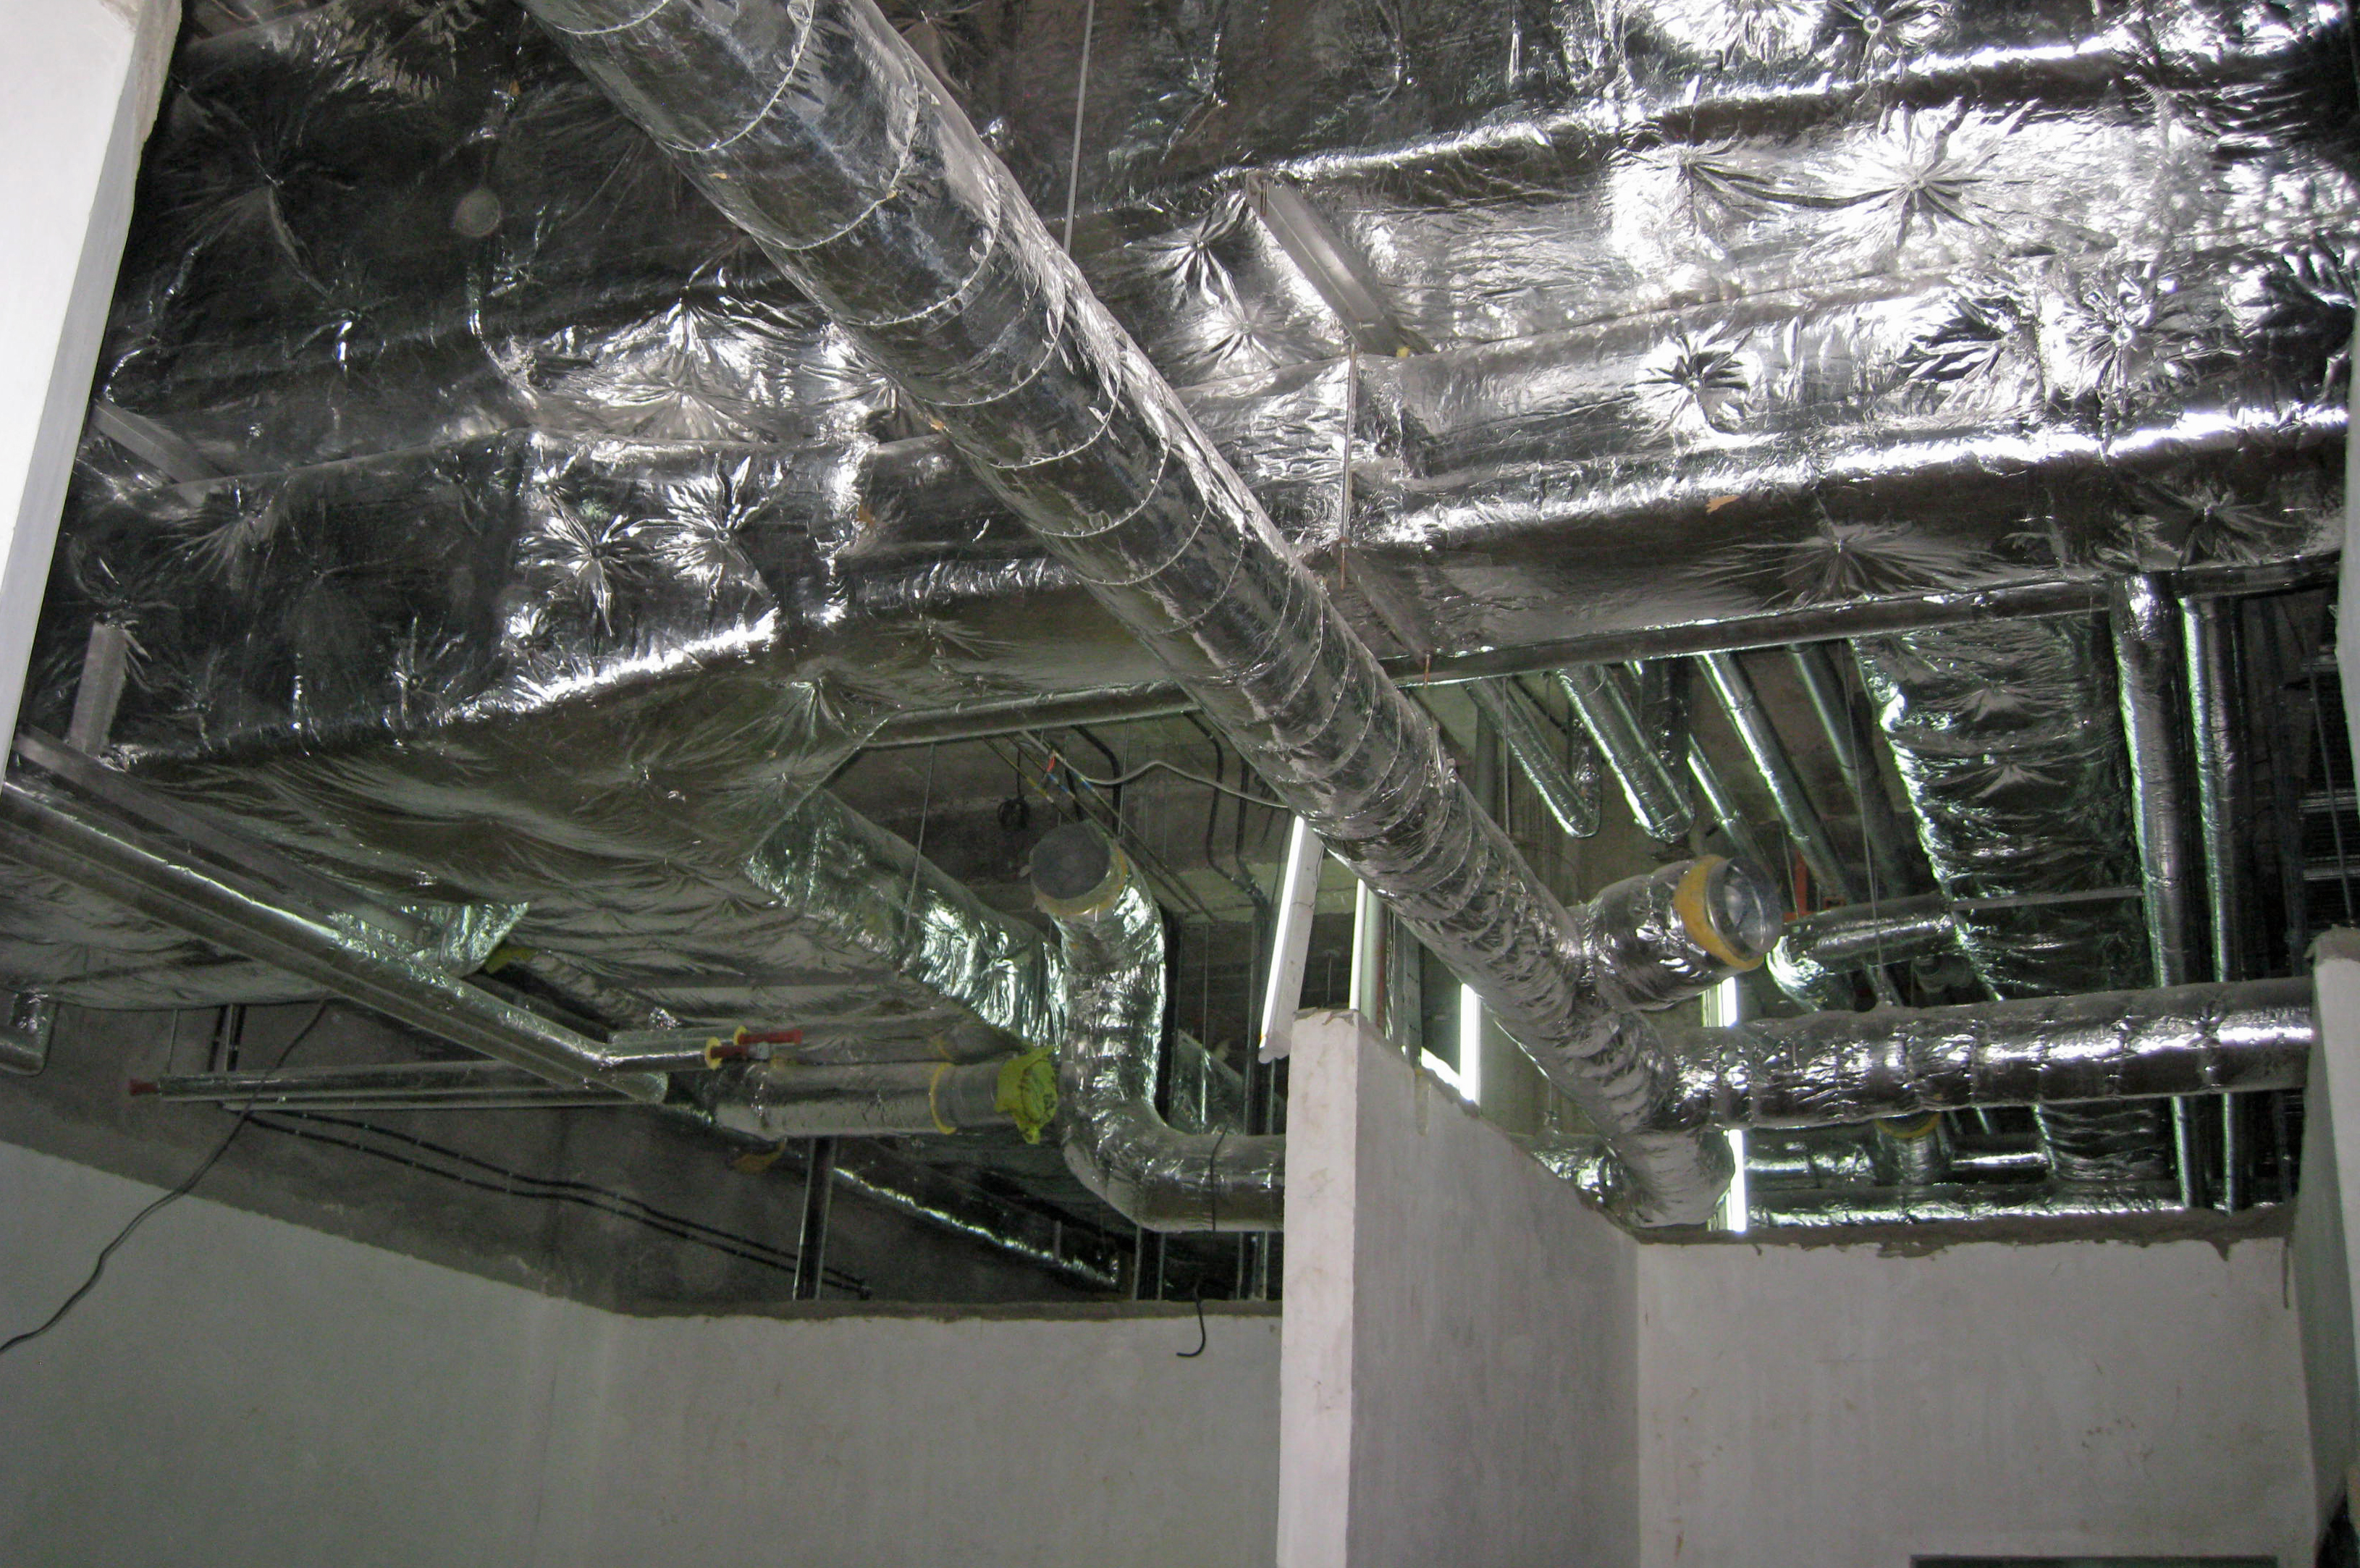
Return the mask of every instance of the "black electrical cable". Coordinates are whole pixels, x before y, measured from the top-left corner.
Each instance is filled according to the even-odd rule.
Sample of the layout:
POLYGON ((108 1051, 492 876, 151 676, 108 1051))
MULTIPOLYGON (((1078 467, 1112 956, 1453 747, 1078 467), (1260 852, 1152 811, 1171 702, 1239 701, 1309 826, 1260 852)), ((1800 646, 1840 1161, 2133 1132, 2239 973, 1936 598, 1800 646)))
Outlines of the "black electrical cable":
MULTIPOLYGON (((1218 1129, 1208 1160, 1208 1237, 1218 1235, 1218 1156, 1229 1129, 1218 1129)), ((1203 1356, 1208 1345, 1208 1336, 1204 1312, 1203 1273, 1200 1268, 1195 1285, 1194 1297, 1196 1316, 1200 1336, 1199 1345, 1193 1350, 1175 1353, 1175 1358, 1194 1358, 1203 1356)))
MULTIPOLYGON (((257 1116, 255 1126, 281 1135, 345 1149, 475 1190, 536 1201, 573 1204, 635 1223, 672 1238, 790 1274, 795 1269, 796 1254, 657 1208, 626 1193, 593 1184, 520 1172, 412 1134, 369 1123, 311 1112, 270 1111, 257 1116), (405 1153, 317 1129, 320 1126, 368 1135, 483 1172, 481 1176, 445 1168, 405 1153)), ((874 1294, 865 1279, 840 1269, 825 1270, 829 1283, 865 1301, 874 1294)))
MULTIPOLYGON (((150 1216, 191 1192, 226 1153, 252 1118, 263 1088, 258 1084, 238 1113, 236 1121, 206 1158, 179 1184, 142 1208, 99 1250, 84 1279, 45 1321, 0 1343, 0 1356, 47 1334, 97 1286, 108 1259, 150 1216)), ((276 1073, 325 1017, 330 1004, 322 1001, 280 1051, 269 1072, 276 1073)))

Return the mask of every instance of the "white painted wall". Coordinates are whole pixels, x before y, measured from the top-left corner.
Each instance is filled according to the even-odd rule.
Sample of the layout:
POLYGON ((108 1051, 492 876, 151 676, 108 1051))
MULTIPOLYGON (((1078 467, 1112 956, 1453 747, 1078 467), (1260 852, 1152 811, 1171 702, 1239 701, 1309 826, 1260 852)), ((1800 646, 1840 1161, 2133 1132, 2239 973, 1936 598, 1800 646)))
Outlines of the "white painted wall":
POLYGON ((2322 1029, 2306 1081, 2301 1190, 2290 1247, 2292 1280, 2301 1329, 2317 1519, 2322 1526, 2354 1483, 2355 1460, 2360 1460, 2360 1367, 2355 1364, 2360 1329, 2354 1313, 2360 1291, 2350 1239, 2360 1228, 2360 931, 2339 930, 2322 934, 2314 947, 2315 995, 2322 1029))
POLYGON ((2300 1357, 2281 1243, 2271 1239, 2219 1250, 2206 1243, 1960 1247, 1921 1258, 1882 1256, 1873 1247, 1797 1249, 1732 1245, 1642 1248, 1639 1269, 1641 1456, 1646 1568, 1899 1568, 1912 1554, 2275 1554, 2286 1568, 2311 1563, 2313 1508, 2300 1357))
POLYGON ((0 0, 0 735, 13 735, 29 648, 130 209, 139 152, 156 108, 168 51, 179 21, 179 0, 0 0))
MULTIPOLYGON (((1278 1321, 1216 1316, 1205 1356, 1175 1359, 1196 1342, 1193 1320, 636 1319, 617 1317, 200 1201, 168 1208, 115 1258, 100 1288, 54 1332, 0 1360, 0 1563, 39 1564, 567 1568, 687 1563, 705 1568, 996 1568, 1268 1563, 1275 1516, 1278 1321)), ((12 1331, 43 1316, 86 1268, 93 1248, 154 1190, 0 1145, 0 1323, 12 1331)))
POLYGON ((1320 1014, 1297 1022, 1290 1073, 1284 1348, 1282 1362, 1279 1563, 1290 1568, 1627 1568, 1638 1560, 1634 1244, 1349 1014, 1320 1014))

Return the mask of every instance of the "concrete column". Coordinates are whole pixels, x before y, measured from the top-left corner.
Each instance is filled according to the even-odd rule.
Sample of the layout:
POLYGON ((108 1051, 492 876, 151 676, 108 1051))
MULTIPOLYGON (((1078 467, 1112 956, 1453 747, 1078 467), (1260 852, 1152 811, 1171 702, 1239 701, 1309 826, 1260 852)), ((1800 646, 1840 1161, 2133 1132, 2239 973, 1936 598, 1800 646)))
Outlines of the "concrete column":
POLYGON ((0 0, 0 735, 13 735, 36 621, 130 211, 141 148, 154 117, 179 17, 179 0, 0 0))
POLYGON ((2321 1030, 2307 1080, 2301 1185, 2289 1251, 2300 1325, 2319 1524, 2323 1523, 2354 1482, 2354 1465, 2360 1458, 2360 1371, 2355 1371, 2355 1301, 2360 1301, 2350 1239, 2360 1225, 2360 931, 2339 930, 2324 933, 2314 946, 2314 974, 2321 1030))

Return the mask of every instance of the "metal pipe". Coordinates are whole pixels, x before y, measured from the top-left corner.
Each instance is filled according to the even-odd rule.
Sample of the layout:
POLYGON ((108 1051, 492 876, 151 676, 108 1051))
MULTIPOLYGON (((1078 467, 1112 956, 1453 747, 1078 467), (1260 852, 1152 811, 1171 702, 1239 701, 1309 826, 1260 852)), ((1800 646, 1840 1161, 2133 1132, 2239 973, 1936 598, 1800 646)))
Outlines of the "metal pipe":
POLYGON ((914 1062, 819 1065, 778 1061, 728 1071, 688 1086, 702 1118, 723 1129, 769 1141, 835 1136, 938 1136, 987 1127, 1015 1127, 1035 1141, 1058 1107, 1054 1072, 1045 1050, 975 1062, 914 1062))
POLYGON ((1730 1164, 1721 1141, 1637 1135, 1667 1075, 1633 1030, 1609 1026, 1620 977, 1583 967, 1587 935, 1456 779, 1433 724, 1390 680, 1184 406, 1095 298, 1000 164, 869 0, 743 0, 727 8, 661 0, 530 0, 574 60, 608 92, 952 441, 989 485, 1195 698, 1278 795, 1448 964, 1609 1138, 1631 1168, 1617 1200, 1648 1221, 1700 1223, 1711 1213, 1730 1164))
POLYGON ((1639 825, 1652 838, 1671 843, 1685 840, 1695 820, 1692 805, 1642 729, 1630 697, 1611 666, 1581 665, 1559 670, 1557 679, 1574 711, 1614 773, 1639 825))
POLYGON ((1595 834, 1601 824, 1601 789, 1597 767, 1577 768, 1561 756, 1562 746, 1550 741, 1557 728, 1546 718, 1520 682, 1511 680, 1469 682, 1467 691, 1491 724, 1526 779, 1567 835, 1581 839, 1595 834))
POLYGON ((1955 921, 1948 901, 1936 893, 1827 910, 1787 923, 1765 964, 1766 972, 1785 995, 1813 1007, 1849 1009, 1853 1002, 1850 975, 1864 969, 1957 952, 1955 921))
POLYGON ((1971 1107, 2116 1102, 2175 1094, 2300 1086, 2318 1032, 2307 978, 2037 998, 1916 1011, 1830 1012, 1686 1032, 1667 1041, 1684 1066, 1681 1097, 1666 1112, 1673 1126, 1732 1127, 1829 1126, 1971 1107))
POLYGON ((16 755, 112 809, 176 837, 235 868, 278 885, 324 911, 358 920, 398 942, 420 949, 432 944, 432 935, 416 917, 386 908, 364 893, 324 876, 109 767, 78 748, 28 729, 19 731, 13 743, 16 755))
POLYGON ((556 1084, 502 1063, 469 1061, 374 1064, 365 1066, 165 1075, 154 1080, 133 1080, 127 1092, 169 1102, 206 1102, 262 1108, 333 1108, 348 1110, 550 1108, 628 1105, 634 1102, 609 1092, 556 1084))
MULTIPOLYGON (((2110 586, 2109 613, 2122 722, 2130 765, 2135 823, 2141 866, 2150 962, 2157 985, 2180 985, 2198 977, 2197 919, 2194 897, 2194 861, 2188 840, 2187 785, 2178 741, 2179 677, 2182 655, 2171 601, 2159 578, 2150 574, 2118 579, 2110 586)), ((2205 1203, 2205 1189, 2197 1103, 2181 1096, 2171 1106, 2174 1167, 2183 1204, 2192 1209, 2205 1203)))
POLYGON ((602 1055, 603 1044, 450 975, 430 963, 268 902, 223 878, 176 862, 123 832, 92 818, 70 802, 11 781, 0 785, 0 854, 198 938, 277 967, 401 1023, 564 1085, 598 1085, 643 1103, 662 1100, 668 1082, 662 1074, 611 1071, 602 1055))
POLYGON ((811 1139, 808 1154, 804 1201, 799 1230, 792 1296, 797 1301, 818 1300, 821 1291, 837 1146, 836 1138, 826 1137, 811 1139))
POLYGON ((1885 788, 1882 774, 1856 720, 1848 686, 1828 643, 1796 644, 1789 648, 1791 660, 1847 786, 1859 806, 1863 837, 1869 854, 1872 895, 1880 899, 1921 885, 1922 849, 1903 824, 1885 788))
POLYGON ((1766 710, 1734 654, 1714 653, 1702 656, 1702 664, 1731 722, 1767 788, 1787 833, 1815 874, 1844 903, 1859 902, 1859 894, 1766 710))
POLYGON ((1688 769, 1707 807, 1740 858, 1766 866, 1773 863, 1744 817, 1740 805, 1693 735, 1688 742, 1687 757, 1688 769))
POLYGON ((882 1141, 847 1138, 837 1143, 832 1175, 836 1185, 898 1212, 1043 1268, 1087 1290, 1107 1291, 1120 1284, 1124 1244, 1087 1225, 1054 1218, 1002 1201, 958 1180, 943 1168, 902 1155, 882 1141))
MULTIPOLYGON (((2235 717, 2241 685, 2234 623, 2236 602, 2208 598, 2181 604, 2189 704, 2197 783, 2197 807, 2207 896, 2212 975, 2217 980, 2241 979, 2248 971, 2249 951, 2242 912, 2253 909, 2253 882, 2239 829, 2247 817, 2245 765, 2235 717)), ((2221 1207, 2233 1213, 2247 1205, 2243 1129, 2236 1105, 2225 1097, 2217 1108, 2221 1142, 2221 1207)))

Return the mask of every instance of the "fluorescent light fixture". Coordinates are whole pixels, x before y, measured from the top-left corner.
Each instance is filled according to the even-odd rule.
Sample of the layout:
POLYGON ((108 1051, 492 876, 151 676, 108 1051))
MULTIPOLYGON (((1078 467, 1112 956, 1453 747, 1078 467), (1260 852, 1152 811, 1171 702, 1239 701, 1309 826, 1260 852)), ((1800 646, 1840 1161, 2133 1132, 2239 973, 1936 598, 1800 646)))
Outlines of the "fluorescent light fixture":
POLYGON ((1470 1104, 1480 1104, 1480 1078, 1481 1003, 1472 987, 1462 984, 1459 999, 1459 1086, 1463 1096, 1470 1104))
MULTIPOLYGON (((1720 1228, 1740 1235, 1747 1231, 1750 1215, 1750 1193, 1747 1177, 1745 1138, 1743 1129, 1732 1129, 1725 1133, 1734 1162, 1734 1171, 1723 1203, 1720 1228)), ((1742 1016, 1743 994, 1739 981, 1733 976, 1707 992, 1702 998, 1703 1023, 1708 1027, 1726 1027, 1739 1022, 1742 1016)))

